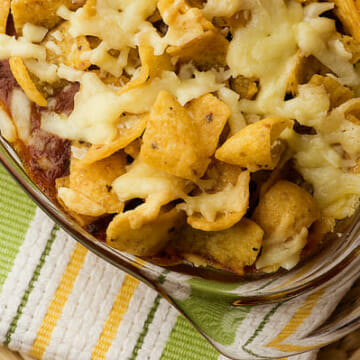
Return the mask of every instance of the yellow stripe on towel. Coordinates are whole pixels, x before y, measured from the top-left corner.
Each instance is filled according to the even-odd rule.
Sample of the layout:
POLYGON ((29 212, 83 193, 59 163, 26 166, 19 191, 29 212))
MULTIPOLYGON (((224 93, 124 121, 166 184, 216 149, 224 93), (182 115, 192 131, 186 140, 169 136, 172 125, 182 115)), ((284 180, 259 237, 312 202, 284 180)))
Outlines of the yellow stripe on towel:
POLYGON ((46 314, 38 331, 34 342, 30 351, 30 355, 38 359, 42 358, 46 349, 50 342, 52 334, 59 319, 62 313, 62 311, 72 290, 77 277, 80 270, 83 266, 88 250, 79 244, 77 244, 72 254, 69 262, 62 277, 58 287, 51 301, 46 314))
POLYGON ((313 293, 308 296, 305 301, 303 305, 299 308, 291 319, 284 327, 277 337, 267 344, 268 347, 272 347, 285 352, 298 352, 310 350, 314 347, 310 347, 288 344, 282 344, 283 340, 284 341, 297 331, 300 326, 311 313, 313 309, 316 305, 318 301, 322 296, 326 289, 326 287, 313 293))
POLYGON ((115 338, 123 317, 127 310, 130 302, 135 291, 139 283, 138 280, 128 275, 126 275, 122 286, 120 291, 115 300, 112 308, 105 323, 101 334, 96 345, 93 350, 91 358, 93 360, 101 360, 106 359, 106 356, 115 338))

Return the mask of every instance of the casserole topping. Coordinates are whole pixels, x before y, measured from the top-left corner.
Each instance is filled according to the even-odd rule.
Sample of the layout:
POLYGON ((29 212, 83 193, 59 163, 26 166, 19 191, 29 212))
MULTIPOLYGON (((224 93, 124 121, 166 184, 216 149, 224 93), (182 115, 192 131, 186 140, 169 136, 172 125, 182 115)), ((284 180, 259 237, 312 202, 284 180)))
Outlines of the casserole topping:
POLYGON ((293 268, 306 253, 314 252, 319 246, 325 234, 334 230, 335 222, 352 215, 360 203, 360 69, 360 10, 356 1, 244 0, 76 0, 6 0, 0 6, 0 132, 18 151, 29 173, 41 188, 79 223, 114 247, 168 265, 186 260, 198 265, 209 265, 241 274, 247 271, 273 271, 293 268))

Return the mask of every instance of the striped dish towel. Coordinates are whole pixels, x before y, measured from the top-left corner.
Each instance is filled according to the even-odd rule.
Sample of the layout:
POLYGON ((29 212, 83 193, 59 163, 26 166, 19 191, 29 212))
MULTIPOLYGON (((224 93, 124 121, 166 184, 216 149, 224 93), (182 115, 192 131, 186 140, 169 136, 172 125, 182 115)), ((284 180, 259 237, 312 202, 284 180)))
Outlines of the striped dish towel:
MULTIPOLYGON (((39 359, 85 360, 92 359, 205 360, 226 359, 210 346, 183 317, 155 292, 130 276, 113 267, 88 251, 61 230, 44 214, 34 204, 10 178, 0 165, 0 343, 39 359)), ((241 341, 245 358, 256 358, 251 349, 251 345, 267 337, 256 337, 266 331, 266 321, 271 316, 280 316, 275 305, 269 305, 261 317, 256 316, 257 325, 246 325, 247 317, 243 321, 245 330, 241 341)), ((297 321, 296 330, 306 323, 303 314, 304 308, 299 307, 284 327, 291 326, 297 321)), ((292 358, 299 360, 315 359, 317 354, 313 352, 292 358)), ((317 302, 312 303, 304 302, 305 310, 311 313, 317 302)))

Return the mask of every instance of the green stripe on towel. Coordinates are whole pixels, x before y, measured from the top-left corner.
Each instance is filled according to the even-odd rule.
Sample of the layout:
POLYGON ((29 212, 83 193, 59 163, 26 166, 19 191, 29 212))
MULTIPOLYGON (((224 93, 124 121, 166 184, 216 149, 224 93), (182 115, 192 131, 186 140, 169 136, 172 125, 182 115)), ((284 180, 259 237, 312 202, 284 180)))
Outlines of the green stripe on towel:
POLYGON ((144 327, 138 339, 133 351, 132 355, 129 360, 135 360, 138 354, 138 352, 141 348, 144 342, 144 340, 148 332, 150 324, 151 324, 154 318, 154 316, 158 308, 160 303, 161 297, 160 295, 157 295, 156 299, 155 297, 154 303, 149 313, 145 322, 144 327))
POLYGON ((246 342, 242 347, 243 350, 249 354, 257 357, 267 359, 267 357, 262 356, 255 353, 246 347, 251 343, 252 343, 259 333, 261 333, 265 326, 268 322, 271 317, 275 314, 277 310, 283 303, 279 303, 272 308, 271 309, 266 315, 261 322, 254 332, 253 334, 246 342))
POLYGON ((30 295, 40 275, 41 270, 45 262, 46 258, 49 254, 52 246, 55 240, 57 231, 59 230, 59 226, 55 225, 52 230, 51 235, 41 255, 38 265, 37 265, 27 288, 22 298, 19 306, 17 310, 17 314, 15 316, 12 320, 9 328, 5 337, 4 345, 9 345, 11 341, 11 338, 15 331, 17 327, 18 322, 28 301, 30 295))
POLYGON ((175 325, 170 334, 169 339, 161 356, 161 360, 205 360, 218 360, 219 354, 187 321, 183 316, 179 316, 176 321, 175 325))
POLYGON ((20 188, 10 177, 5 171, 3 167, 0 164, 0 196, 1 200, 0 213, 0 291, 13 265, 15 259, 20 247, 23 242, 30 223, 35 213, 36 206, 23 192, 20 188))
MULTIPOLYGON (((160 304, 161 296, 157 295, 149 312, 146 321, 145 319, 144 327, 137 340, 136 344, 134 348, 131 356, 129 360, 135 360, 137 356, 139 351, 143 345, 145 339, 148 333, 149 328, 154 318, 156 312, 160 304)), ((166 279, 166 276, 169 272, 169 270, 164 270, 160 275, 157 281, 158 283, 163 284, 166 279)))

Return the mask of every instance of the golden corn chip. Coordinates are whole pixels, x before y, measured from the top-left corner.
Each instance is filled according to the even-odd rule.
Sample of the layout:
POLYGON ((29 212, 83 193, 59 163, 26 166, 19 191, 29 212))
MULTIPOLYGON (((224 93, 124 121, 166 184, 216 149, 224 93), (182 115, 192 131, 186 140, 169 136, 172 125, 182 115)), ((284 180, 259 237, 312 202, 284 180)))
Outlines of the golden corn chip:
POLYGON ((157 22, 162 20, 161 16, 157 8, 154 13, 149 17, 148 16, 147 21, 153 24, 157 22))
POLYGON ((253 172, 263 169, 270 170, 275 168, 280 159, 283 148, 281 143, 278 139, 282 131, 293 126, 293 122, 287 118, 279 117, 268 117, 253 124, 249 125, 230 138, 215 152, 215 157, 220 160, 232 164, 238 165, 248 169, 253 172))
POLYGON ((232 227, 226 230, 215 232, 204 232, 199 230, 195 230, 190 227, 186 227, 177 240, 172 243, 175 252, 183 256, 190 261, 200 262, 201 265, 208 265, 227 270, 240 274, 243 274, 245 266, 250 266, 255 262, 262 245, 263 231, 255 222, 245 218, 232 227))
POLYGON ((198 138, 199 156, 205 159, 213 155, 217 147, 219 140, 221 134, 227 121, 231 114, 230 108, 224 103, 211 94, 207 94, 190 102, 186 108, 193 120, 193 123, 197 129, 198 138))
POLYGON ((340 107, 333 109, 333 113, 338 115, 336 116, 344 116, 346 120, 351 122, 357 125, 360 125, 360 99, 358 98, 354 98, 354 99, 345 103, 340 107))
POLYGON ((187 179, 195 179, 202 176, 206 169, 207 163, 205 168, 198 155, 198 140, 196 129, 191 118, 187 112, 177 101, 172 95, 167 92, 163 91, 159 93, 156 101, 151 110, 148 122, 143 138, 143 143, 140 154, 142 161, 156 168, 179 177, 187 179))
POLYGON ((128 155, 135 159, 139 156, 142 143, 141 139, 136 139, 124 148, 124 152, 128 155))
POLYGON ((254 98, 258 92, 259 91, 257 82, 255 78, 248 78, 244 76, 240 75, 235 78, 231 80, 231 88, 236 92, 239 94, 241 99, 246 99, 250 100, 254 99, 254 98))
POLYGON ((356 40, 360 41, 360 13, 358 9, 354 0, 334 0, 336 7, 336 14, 342 23, 344 27, 356 40))
POLYGON ((202 215, 198 213, 194 215, 188 216, 187 222, 192 228, 204 231, 218 231, 225 230, 231 227, 237 223, 242 219, 246 212, 246 210, 242 212, 235 212, 221 213, 217 215, 214 221, 209 221, 205 219, 202 215))
POLYGON ((158 56, 154 55, 154 51, 152 47, 148 46, 139 46, 139 54, 141 62, 141 68, 140 72, 137 77, 129 82, 118 91, 118 96, 130 90, 140 86, 144 84, 154 78, 160 75, 162 71, 166 70, 170 71, 173 70, 173 66, 171 63, 169 55, 165 54, 158 56))
POLYGON ((90 69, 86 70, 93 73, 95 73, 104 84, 109 85, 115 87, 120 87, 124 86, 129 82, 129 78, 126 76, 124 74, 118 77, 114 76, 107 72, 103 71, 99 69, 94 69, 88 70, 90 69))
MULTIPOLYGON (((245 27, 249 23, 251 19, 248 15, 248 11, 246 10, 241 10, 236 12, 231 16, 214 16, 211 21, 214 26, 221 32, 224 34, 232 34, 240 27, 245 27)), ((197 6, 195 7, 201 8, 204 6, 197 6)), ((202 3, 202 0, 198 1, 202 3)))
POLYGON ((298 50, 294 61, 293 61, 291 70, 289 75, 288 82, 288 87, 287 92, 292 94, 294 96, 298 94, 298 89, 299 85, 303 84, 308 83, 314 74, 319 74, 325 76, 331 72, 331 70, 321 63, 318 59, 313 56, 306 57, 301 50, 298 50))
MULTIPOLYGON (((80 224, 80 226, 85 226, 90 224, 94 222, 97 218, 98 217, 96 217, 81 215, 67 208, 65 204, 59 196, 57 196, 57 199, 59 203, 74 220, 80 224)), ((67 177, 57 178, 55 182, 55 187, 57 191, 57 193, 60 188, 68 188, 70 184, 69 177, 70 176, 65 176, 67 177)))
POLYGON ((178 1, 175 5, 173 0, 159 0, 157 6, 159 11, 162 18, 163 19, 165 19, 167 24, 169 25, 177 21, 177 17, 182 13, 183 14, 190 9, 190 7, 187 3, 187 2, 183 0, 178 1))
MULTIPOLYGON (((170 94, 166 95, 162 94, 163 100, 159 94, 158 100, 161 105, 157 107, 158 114, 152 111, 147 129, 144 136, 144 145, 142 148, 142 156, 146 156, 148 160, 143 161, 154 161, 154 155, 163 160, 164 167, 159 168, 180 177, 192 179, 196 176, 201 177, 204 173, 210 161, 209 157, 215 152, 220 137, 231 111, 226 104, 210 94, 205 95, 192 101, 186 107, 187 115, 184 110, 170 94), (186 154, 188 156, 187 160, 194 161, 193 165, 188 165, 180 163, 174 160, 174 164, 169 166, 169 160, 164 157, 175 157, 170 153, 176 150, 170 142, 171 137, 176 139, 180 146, 184 146, 182 138, 188 138, 183 141, 191 141, 191 137, 196 139, 196 147, 191 155, 186 154), (174 117, 181 117, 182 121, 185 125, 184 133, 179 135, 178 121, 172 119, 172 134, 166 132, 163 128, 170 129, 167 125, 162 125, 161 121, 165 120, 168 122, 170 118, 166 113, 166 105, 174 117), (155 145, 155 143, 163 141, 162 145, 155 145), (169 169, 170 166, 179 167, 176 169, 169 169), (196 156, 198 159, 193 158, 190 156, 196 156), (187 170, 185 166, 191 166, 187 170), (170 152, 166 155, 165 150, 170 152), (160 115, 163 120, 159 119, 160 115), (161 136, 162 140, 158 137, 161 136)), ((178 154, 177 157, 185 155, 185 151, 183 154, 178 154)), ((150 162, 148 163, 154 166, 154 163, 150 162)))
POLYGON ((303 69, 305 60, 301 50, 299 50, 296 55, 295 62, 289 77, 288 84, 288 90, 294 97, 298 92, 298 86, 301 82, 301 80, 303 76, 303 69))
POLYGON ((182 61, 193 61, 201 66, 208 67, 225 64, 225 60, 228 46, 228 42, 214 26, 211 22, 207 20, 200 9, 190 7, 185 1, 176 1, 160 0, 158 4, 158 8, 162 16, 164 21, 169 27, 166 37, 170 40, 170 45, 172 39, 176 39, 173 45, 166 50, 169 55, 179 57, 182 61))
POLYGON ((174 71, 174 66, 172 65, 170 57, 166 54, 158 56, 154 55, 154 49, 150 46, 139 46, 139 54, 142 65, 148 68, 148 75, 152 78, 160 75, 162 71, 174 71))
POLYGON ((215 231, 224 230, 229 228, 241 220, 248 208, 249 204, 249 187, 250 177, 249 172, 243 172, 239 175, 235 186, 230 183, 221 190, 213 193, 205 193, 195 196, 188 196, 184 197, 185 203, 178 204, 178 208, 184 210, 188 215, 187 222, 194 228, 205 231, 215 231))
POLYGON ((293 171, 290 160, 292 156, 292 155, 291 151, 286 151, 283 155, 278 164, 276 168, 272 171, 267 179, 259 185, 258 189, 257 189, 259 197, 262 198, 265 194, 273 185, 279 181, 288 177, 290 172, 293 171))
POLYGON ((64 203, 65 207, 78 214, 83 215, 95 217, 103 215, 107 212, 105 208, 88 198, 86 196, 79 192, 70 188, 60 187, 58 190, 58 198, 64 203))
POLYGON ((62 63, 77 70, 85 70, 92 64, 87 60, 82 60, 81 55, 84 52, 91 50, 89 43, 85 36, 79 36, 74 38, 69 34, 70 22, 65 21, 48 33, 42 44, 45 46, 47 53, 47 59, 52 63, 58 65, 62 63))
POLYGON ((16 80, 27 96, 30 100, 34 102, 38 105, 43 107, 47 107, 47 101, 44 97, 36 87, 23 61, 20 57, 11 57, 9 60, 11 71, 16 80))
POLYGON ((331 103, 330 109, 336 108, 348 100, 354 97, 354 92, 350 89, 342 85, 336 80, 333 78, 328 76, 314 75, 311 79, 309 83, 313 85, 317 85, 318 86, 323 85, 325 89, 329 95, 330 101, 330 105, 331 103))
POLYGON ((118 135, 115 141, 108 144, 100 145, 93 145, 81 161, 81 165, 90 164, 100 160, 104 159, 118 151, 124 148, 141 136, 145 129, 148 119, 148 115, 146 114, 137 115, 129 114, 124 114, 120 117, 120 121, 118 127, 118 135))
POLYGON ((59 7, 63 5, 71 10, 75 10, 82 6, 85 2, 85 0, 15 0, 11 0, 11 11, 13 16, 15 28, 18 35, 21 35, 23 27, 27 22, 36 25, 43 26, 50 29, 57 25, 62 19, 56 14, 59 7))
POLYGON ((172 56, 180 59, 185 62, 192 60, 201 66, 209 69, 217 64, 225 65, 225 59, 228 46, 228 41, 218 32, 214 29, 209 31, 205 30, 203 34, 181 46, 171 46, 167 49, 167 53, 172 56))
POLYGON ((86 2, 84 6, 83 7, 85 13, 90 17, 95 16, 97 12, 96 8, 97 2, 97 0, 86 0, 86 2))
POLYGON ((346 51, 352 54, 352 58, 351 61, 354 65, 355 64, 360 61, 360 41, 357 40, 350 36, 345 35, 341 35, 340 39, 345 48, 346 51))
POLYGON ((57 178, 55 181, 55 185, 56 189, 58 189, 62 187, 69 187, 70 183, 69 176, 64 176, 66 177, 57 178))
POLYGON ((0 3, 0 33, 3 33, 3 35, 6 31, 7 22, 10 11, 10 0, 2 0, 0 3))
POLYGON ((280 180, 268 190, 260 200, 260 202, 254 213, 253 220, 262 227, 265 233, 265 238, 271 237, 275 234, 282 233, 281 239, 285 239, 300 231, 302 227, 308 228, 320 216, 314 200, 309 193, 297 185, 288 181, 280 180))
POLYGON ((153 256, 160 252, 166 245, 178 232, 184 223, 184 214, 174 208, 170 212, 161 212, 157 218, 137 229, 133 229, 125 213, 117 215, 112 221, 107 229, 107 243, 113 247, 121 251, 126 251, 132 254, 140 256, 153 256))
POLYGON ((260 201, 253 215, 253 219, 264 231, 264 241, 262 254, 257 263, 258 268, 265 268, 270 265, 278 265, 289 269, 298 262, 302 249, 306 244, 308 232, 307 229, 319 218, 320 214, 315 202, 311 195, 306 191, 293 183, 283 180, 281 180, 271 187, 260 199, 260 201))
MULTIPOLYGON (((70 188, 85 196, 90 200, 99 205, 99 210, 104 209, 102 214, 109 213, 117 213, 122 212, 124 205, 118 198, 112 187, 113 181, 120 176, 125 173, 125 160, 122 154, 117 153, 104 159, 88 165, 84 165, 77 159, 73 156, 71 160, 70 170, 69 185, 70 188)), ((97 216, 98 215, 87 214, 81 213, 87 215, 97 216)))
POLYGON ((214 188, 215 191, 221 191, 228 187, 230 185, 236 186, 239 180, 239 176, 243 173, 243 169, 242 168, 238 166, 225 163, 214 159, 218 173, 216 184, 214 188))
POLYGON ((167 204, 172 200, 168 201, 168 198, 162 198, 160 193, 155 195, 149 199, 146 199, 144 203, 138 206, 134 210, 129 210, 122 214, 127 220, 126 220, 131 228, 135 230, 142 227, 146 224, 151 222, 157 219, 160 213, 162 206, 167 204))
POLYGON ((212 193, 223 191, 227 187, 230 185, 234 186, 237 184, 239 176, 243 171, 241 167, 225 163, 216 159, 212 159, 212 161, 209 166, 203 178, 197 182, 197 185, 204 191, 212 193))

